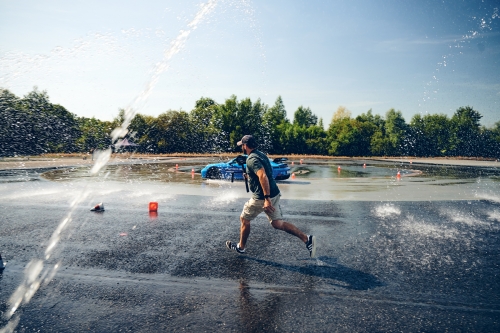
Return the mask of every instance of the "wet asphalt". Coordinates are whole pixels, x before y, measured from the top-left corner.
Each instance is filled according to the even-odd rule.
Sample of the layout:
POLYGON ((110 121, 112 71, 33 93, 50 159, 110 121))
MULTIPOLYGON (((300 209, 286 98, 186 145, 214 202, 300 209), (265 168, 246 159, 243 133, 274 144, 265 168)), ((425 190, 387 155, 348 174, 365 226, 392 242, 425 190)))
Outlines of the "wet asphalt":
MULTIPOLYGON (((72 220, 51 258, 44 262, 45 269, 60 264, 57 274, 39 289, 29 303, 21 305, 17 312, 19 319, 15 332, 215 332, 499 332, 500 326, 500 203, 493 201, 379 201, 281 200, 285 219, 318 238, 317 258, 310 259, 304 244, 292 236, 272 228, 263 215, 253 222, 246 255, 240 255, 225 248, 225 240, 238 240, 240 211, 246 199, 240 197, 225 201, 212 196, 170 193, 161 203, 157 217, 148 214, 144 197, 124 196, 114 191, 105 202, 106 212, 90 212, 88 204, 79 204, 71 210, 72 220)), ((48 240, 69 209, 67 198, 56 199, 49 194, 32 197, 23 194, 0 201, 0 252, 7 266, 0 276, 0 314, 5 315, 10 296, 23 280, 25 266, 34 258, 43 259, 48 240)), ((2 315, 0 329, 8 323, 2 315)), ((28 193, 31 185, 23 183, 28 193)), ((68 184, 50 185, 65 188, 68 184)))

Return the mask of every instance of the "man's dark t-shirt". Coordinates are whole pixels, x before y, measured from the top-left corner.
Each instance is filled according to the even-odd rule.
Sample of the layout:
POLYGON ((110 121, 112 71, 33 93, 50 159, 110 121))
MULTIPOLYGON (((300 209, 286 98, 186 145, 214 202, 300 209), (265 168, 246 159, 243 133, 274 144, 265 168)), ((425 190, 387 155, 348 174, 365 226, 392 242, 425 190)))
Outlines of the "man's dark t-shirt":
POLYGON ((249 177, 248 178, 250 190, 253 192, 253 199, 264 200, 264 193, 256 173, 259 169, 264 168, 266 174, 269 181, 270 191, 270 197, 272 198, 280 193, 279 189, 273 177, 272 167, 268 158, 265 154, 257 150, 253 150, 247 157, 246 166, 246 171, 249 177))

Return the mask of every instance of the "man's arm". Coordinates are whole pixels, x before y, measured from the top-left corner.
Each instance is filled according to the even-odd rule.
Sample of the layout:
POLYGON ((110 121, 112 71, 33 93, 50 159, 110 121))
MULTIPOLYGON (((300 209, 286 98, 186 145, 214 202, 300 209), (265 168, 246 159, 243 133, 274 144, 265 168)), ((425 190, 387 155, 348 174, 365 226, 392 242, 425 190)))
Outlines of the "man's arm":
MULTIPOLYGON (((271 194, 270 191, 270 187, 268 178, 264 168, 260 168, 256 173, 258 177, 265 196, 271 194)), ((271 198, 267 197, 264 202, 264 210, 271 212, 275 210, 271 203, 270 199, 271 198)))

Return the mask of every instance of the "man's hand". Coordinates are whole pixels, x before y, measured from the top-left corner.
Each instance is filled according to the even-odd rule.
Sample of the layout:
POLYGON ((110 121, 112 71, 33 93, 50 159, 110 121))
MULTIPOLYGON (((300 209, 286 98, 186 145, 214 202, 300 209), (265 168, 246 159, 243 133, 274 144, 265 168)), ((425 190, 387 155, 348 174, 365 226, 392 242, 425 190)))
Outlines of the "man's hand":
MULTIPOLYGON (((260 168, 256 173, 259 179, 259 181, 263 190, 264 194, 269 194, 270 190, 269 181, 264 168, 260 168)), ((271 201, 268 197, 264 200, 264 204, 263 208, 266 213, 271 213, 275 211, 275 209, 272 205, 271 201)))
POLYGON ((275 209, 272 205, 271 200, 268 198, 264 200, 264 207, 263 205, 264 211, 266 211, 267 213, 271 213, 275 211, 275 209))

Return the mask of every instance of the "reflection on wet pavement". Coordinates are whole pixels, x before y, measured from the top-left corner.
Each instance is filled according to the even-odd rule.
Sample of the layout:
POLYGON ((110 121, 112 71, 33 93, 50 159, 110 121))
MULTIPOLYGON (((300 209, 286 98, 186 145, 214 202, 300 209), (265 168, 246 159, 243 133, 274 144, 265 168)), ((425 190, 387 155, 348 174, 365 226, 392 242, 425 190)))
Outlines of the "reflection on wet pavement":
MULTIPOLYGON (((371 165, 360 161, 344 161, 337 163, 330 163, 312 160, 311 163, 291 166, 291 171, 295 177, 279 182, 281 191, 286 197, 309 200, 329 197, 335 200, 433 200, 444 197, 450 200, 463 200, 476 199, 495 190, 500 174, 500 169, 491 167, 478 167, 431 165, 414 165, 371 161, 371 165), (397 177, 398 171, 402 177, 397 177)), ((102 170, 99 177, 91 177, 88 171, 90 167, 70 168, 47 171, 42 174, 42 178, 53 181, 126 182, 135 184, 156 182, 165 183, 175 188, 175 192, 180 191, 185 194, 195 194, 206 193, 205 188, 218 189, 224 192, 230 189, 237 189, 242 183, 238 181, 232 182, 225 180, 202 180, 199 171, 205 165, 180 165, 177 170, 175 164, 159 163, 111 165, 102 170), (192 175, 192 168, 198 173, 192 175)), ((241 196, 246 195, 242 191, 241 196)))

